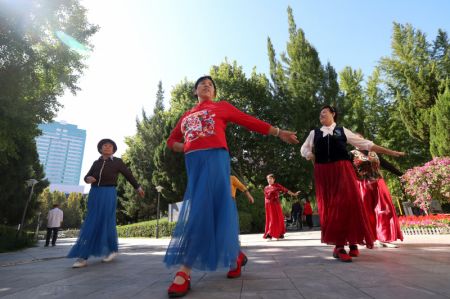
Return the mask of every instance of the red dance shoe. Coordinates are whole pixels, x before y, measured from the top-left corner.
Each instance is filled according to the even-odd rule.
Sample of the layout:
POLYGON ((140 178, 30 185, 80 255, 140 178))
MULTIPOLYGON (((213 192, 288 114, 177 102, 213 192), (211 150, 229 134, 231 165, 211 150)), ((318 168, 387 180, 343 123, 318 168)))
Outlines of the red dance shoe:
POLYGON ((358 249, 357 245, 350 245, 349 256, 352 257, 357 257, 361 254, 360 253, 358 249))
POLYGON ((352 262, 352 257, 349 255, 347 253, 344 248, 334 248, 333 255, 333 257, 339 259, 343 262, 352 262))
POLYGON ((186 280, 183 284, 178 284, 172 283, 168 289, 168 294, 170 298, 177 297, 181 297, 187 294, 190 289, 190 276, 184 272, 180 271, 176 273, 175 277, 180 276, 186 280))
POLYGON ((227 273, 227 277, 230 278, 237 278, 241 276, 241 270, 242 266, 245 266, 248 260, 244 253, 241 251, 237 259, 237 266, 235 269, 231 270, 227 273))

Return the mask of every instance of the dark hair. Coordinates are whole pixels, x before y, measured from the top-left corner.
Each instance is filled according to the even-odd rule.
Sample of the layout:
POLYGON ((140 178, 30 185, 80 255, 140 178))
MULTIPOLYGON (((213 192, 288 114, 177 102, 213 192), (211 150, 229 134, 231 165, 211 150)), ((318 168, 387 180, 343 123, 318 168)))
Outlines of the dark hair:
POLYGON ((333 118, 336 123, 338 118, 338 113, 336 109, 333 106, 329 105, 325 105, 321 107, 320 112, 325 109, 329 109, 330 112, 335 114, 333 118))
POLYGON ((54 203, 53 206, 53 208, 58 207, 60 205, 58 203, 54 203))
POLYGON ((275 175, 271 173, 267 175, 266 178, 272 177, 271 178, 275 179, 275 175))
POLYGON ((117 150, 117 146, 115 142, 111 139, 106 138, 101 140, 100 140, 97 146, 98 151, 101 155, 102 153, 102 146, 107 143, 111 144, 113 147, 113 152, 114 154, 117 150))
POLYGON ((202 81, 206 80, 210 80, 212 83, 214 87, 214 94, 215 92, 215 95, 217 90, 216 85, 214 81, 211 76, 207 75, 203 76, 197 79, 196 83, 195 81, 194 90, 194 95, 197 96, 195 93, 196 90, 198 86, 202 81))

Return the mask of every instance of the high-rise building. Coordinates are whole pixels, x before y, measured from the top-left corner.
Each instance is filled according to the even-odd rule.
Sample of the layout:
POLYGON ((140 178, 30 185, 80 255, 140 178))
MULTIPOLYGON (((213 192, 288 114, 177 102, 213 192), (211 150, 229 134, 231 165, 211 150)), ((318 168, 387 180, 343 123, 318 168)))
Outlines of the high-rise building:
POLYGON ((84 187, 79 186, 80 177, 86 137, 86 131, 82 129, 78 129, 76 125, 56 121, 51 123, 39 125, 39 129, 42 131, 42 135, 36 138, 36 143, 40 161, 43 164, 46 176, 50 183, 50 189, 66 192, 83 192, 84 187))

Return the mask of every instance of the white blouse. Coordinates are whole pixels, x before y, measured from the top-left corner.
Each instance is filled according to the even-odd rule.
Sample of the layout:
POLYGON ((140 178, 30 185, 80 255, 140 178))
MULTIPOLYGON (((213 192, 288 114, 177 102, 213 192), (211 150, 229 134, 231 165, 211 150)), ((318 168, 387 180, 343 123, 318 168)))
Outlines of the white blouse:
MULTIPOLYGON (((361 150, 370 150, 374 144, 373 142, 362 138, 349 130, 345 128, 343 128, 347 139, 347 143, 351 144, 361 150)), ((314 142, 314 138, 315 132, 312 130, 303 144, 301 148, 300 152, 302 156, 309 160, 311 159, 310 154, 314 153, 313 152, 314 142)), ((323 137, 333 134, 333 131, 336 126, 336 122, 329 126, 322 126, 320 130, 323 132, 323 137)))

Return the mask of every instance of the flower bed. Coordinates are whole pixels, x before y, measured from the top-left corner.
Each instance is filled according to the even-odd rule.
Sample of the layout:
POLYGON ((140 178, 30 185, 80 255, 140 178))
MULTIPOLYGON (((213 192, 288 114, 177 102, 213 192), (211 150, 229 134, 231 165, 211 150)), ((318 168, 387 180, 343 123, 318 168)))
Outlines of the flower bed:
POLYGON ((436 214, 438 215, 414 216, 400 216, 399 220, 402 231, 405 235, 411 235, 434 234, 450 234, 450 214, 436 214))

